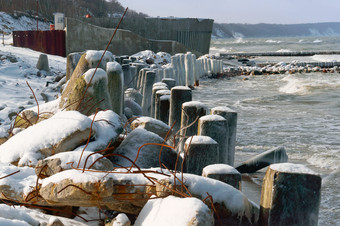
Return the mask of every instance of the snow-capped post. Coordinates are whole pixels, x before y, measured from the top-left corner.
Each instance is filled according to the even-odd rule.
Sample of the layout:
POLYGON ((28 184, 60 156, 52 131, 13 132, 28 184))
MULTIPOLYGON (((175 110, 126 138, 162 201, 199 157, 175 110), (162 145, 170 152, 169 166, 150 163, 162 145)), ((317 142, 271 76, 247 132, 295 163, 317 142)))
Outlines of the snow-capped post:
POLYGON ((182 105, 184 103, 192 100, 192 91, 189 87, 183 86, 176 86, 171 89, 170 107, 169 116, 169 124, 170 128, 173 124, 173 133, 176 134, 180 128, 181 123, 181 119, 182 105))
POLYGON ((203 168, 209 165, 213 164, 217 162, 219 158, 219 149, 218 151, 219 146, 217 142, 208 136, 192 136, 187 139, 184 146, 185 154, 185 166, 186 172, 191 174, 202 175, 203 168))
POLYGON ((143 99, 142 103, 143 115, 148 116, 150 116, 151 108, 151 99, 153 83, 154 83, 156 74, 152 71, 146 71, 145 75, 145 79, 143 91, 143 99))
POLYGON ((148 68, 141 68, 139 71, 138 75, 137 84, 137 90, 139 90, 142 94, 142 90, 144 81, 145 72, 151 70, 148 68))
POLYGON ((137 87, 137 83, 139 79, 139 74, 141 69, 145 67, 145 65, 141 63, 133 63, 132 65, 136 67, 136 71, 134 75, 133 73, 133 83, 132 87, 135 89, 139 89, 137 87))
POLYGON ((170 96, 171 92, 170 90, 160 90, 156 92, 155 103, 155 111, 154 118, 155 118, 162 121, 166 123, 168 123, 169 105, 169 98, 166 99, 168 99, 168 103, 167 104, 163 106, 163 112, 161 113, 161 97, 165 95, 170 96), (163 119, 165 119, 166 117, 167 120, 162 120, 161 114, 163 114, 165 114, 164 115, 163 119))
POLYGON ((216 141, 219 145, 219 161, 216 163, 221 163, 226 164, 228 161, 228 134, 227 123, 226 119, 221 116, 217 115, 208 115, 204 116, 199 119, 198 128, 198 135, 209 136, 216 141))
POLYGON ((239 190, 241 190, 241 173, 231 166, 226 164, 213 164, 205 167, 204 168, 202 174, 203 177, 206 177, 218 180, 225 183, 230 185, 239 190))
POLYGON ((66 81, 68 81, 72 75, 80 59, 81 55, 80 53, 72 53, 67 56, 66 73, 66 81))
POLYGON ((179 61, 179 57, 176 53, 176 55, 171 56, 171 64, 174 69, 174 79, 178 81, 179 79, 180 65, 179 61))
POLYGON ((212 109, 211 110, 211 114, 214 115, 219 115, 225 118, 227 121, 228 139, 228 162, 225 163, 231 166, 235 165, 234 164, 235 148, 236 141, 237 123, 237 112, 227 107, 216 107, 212 109))
MULTIPOLYGON (((132 87, 131 86, 131 81, 132 77, 131 79, 130 65, 128 64, 122 64, 122 68, 124 77, 124 89, 132 87)), ((127 60, 126 58, 125 60, 127 60)))
POLYGON ((112 110, 118 114, 118 115, 122 116, 124 108, 124 77, 122 67, 119 63, 115 62, 108 62, 106 68, 107 68, 108 84, 109 92, 111 99, 112 106, 112 110))
POLYGON ((164 83, 158 82, 153 84, 151 100, 151 110, 150 115, 151 117, 155 117, 155 113, 156 97, 156 92, 160 90, 168 90, 168 88, 166 84, 164 83))
POLYGON ((176 86, 176 80, 173 78, 163 78, 161 81, 166 84, 167 84, 169 90, 170 90, 174 87, 176 86))
POLYGON ((50 71, 49 66, 48 58, 46 54, 40 54, 39 57, 36 67, 38 70, 42 70, 48 72, 50 71))
POLYGON ((185 137, 197 135, 198 123, 198 119, 201 117, 206 115, 208 110, 208 107, 202 103, 197 101, 189 101, 191 102, 186 102, 182 104, 181 123, 180 139, 179 146, 179 152, 180 152, 184 151, 184 144, 186 140, 186 138, 185 137))
POLYGON ((186 71, 185 78, 186 78, 185 81, 186 86, 192 86, 194 84, 193 63, 193 57, 191 52, 189 52, 185 54, 185 73, 186 71))
MULTIPOLYGON (((170 102, 171 95, 164 94, 166 95, 160 95, 159 113, 160 120, 164 122, 164 123, 168 123, 169 122, 170 102)), ((158 91, 161 92, 163 91, 158 91)))
POLYGON ((186 76, 184 61, 185 55, 181 53, 179 54, 175 54, 178 55, 179 67, 179 72, 178 72, 179 74, 178 85, 181 86, 185 85, 185 76, 186 76))
POLYGON ((321 177, 313 171, 305 166, 300 164, 284 163, 279 164, 274 164, 270 165, 266 172, 262 186, 260 206, 260 210, 259 225, 271 225, 275 226, 286 225, 302 225, 317 226, 321 192, 321 177))

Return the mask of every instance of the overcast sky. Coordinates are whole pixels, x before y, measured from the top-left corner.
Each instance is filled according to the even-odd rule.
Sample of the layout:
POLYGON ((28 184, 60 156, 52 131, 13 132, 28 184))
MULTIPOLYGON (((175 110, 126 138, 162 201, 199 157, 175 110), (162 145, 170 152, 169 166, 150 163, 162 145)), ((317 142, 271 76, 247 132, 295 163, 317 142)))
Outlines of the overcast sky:
POLYGON ((340 22, 340 0, 118 0, 124 7, 128 7, 138 12, 142 12, 154 17, 158 16, 165 17, 171 16, 180 17, 203 18, 209 18, 213 19, 218 23, 273 23, 286 24, 303 23, 326 22, 340 22))

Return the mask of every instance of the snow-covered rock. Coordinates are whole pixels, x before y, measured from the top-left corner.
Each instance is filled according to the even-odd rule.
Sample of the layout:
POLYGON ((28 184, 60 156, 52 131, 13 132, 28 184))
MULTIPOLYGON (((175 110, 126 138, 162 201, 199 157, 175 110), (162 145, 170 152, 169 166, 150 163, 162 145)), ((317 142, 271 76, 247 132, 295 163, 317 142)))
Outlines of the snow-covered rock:
POLYGON ((168 134, 168 138, 170 138, 171 134, 171 130, 170 126, 159 120, 155 119, 151 117, 144 116, 136 119, 131 123, 131 129, 142 128, 146 130, 154 133, 158 135, 163 138, 165 138, 168 134))
POLYGON ((178 226, 214 226, 214 221, 213 212, 200 200, 196 198, 182 198, 171 196, 165 198, 153 199, 149 200, 143 208, 136 221, 134 225, 137 226, 147 225, 178 226))
POLYGON ((129 167, 133 164, 131 161, 135 161, 136 165, 142 168, 160 167, 161 163, 165 164, 169 169, 174 169, 175 164, 178 157, 176 152, 171 148, 165 147, 160 146, 165 142, 162 138, 156 134, 148 131, 142 128, 135 128, 132 132, 128 134, 126 138, 114 152, 115 155, 113 159, 113 163, 119 165, 117 166, 129 167), (121 155, 127 157, 124 158, 117 155, 121 155), (125 158, 131 159, 130 161, 125 158))

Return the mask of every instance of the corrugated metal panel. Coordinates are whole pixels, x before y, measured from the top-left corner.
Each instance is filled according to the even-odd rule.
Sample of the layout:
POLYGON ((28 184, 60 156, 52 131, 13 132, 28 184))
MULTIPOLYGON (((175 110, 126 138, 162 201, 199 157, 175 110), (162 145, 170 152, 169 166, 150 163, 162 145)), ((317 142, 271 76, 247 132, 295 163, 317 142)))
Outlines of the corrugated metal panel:
POLYGON ((66 57, 65 40, 65 31, 59 30, 52 30, 50 31, 13 31, 13 45, 17 47, 24 47, 28 48, 45 53, 55 55, 66 57))

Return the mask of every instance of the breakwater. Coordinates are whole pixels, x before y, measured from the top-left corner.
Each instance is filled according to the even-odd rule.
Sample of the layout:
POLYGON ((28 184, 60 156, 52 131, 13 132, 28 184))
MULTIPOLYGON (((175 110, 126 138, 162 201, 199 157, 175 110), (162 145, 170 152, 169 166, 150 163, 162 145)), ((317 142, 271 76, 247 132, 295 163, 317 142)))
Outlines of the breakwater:
POLYGON ((248 52, 240 53, 242 52, 236 53, 221 53, 220 56, 222 58, 229 59, 227 58, 240 57, 249 57, 268 56, 272 57, 291 56, 305 56, 324 55, 340 55, 340 50, 335 50, 333 51, 327 50, 323 51, 292 51, 272 52, 248 52))

